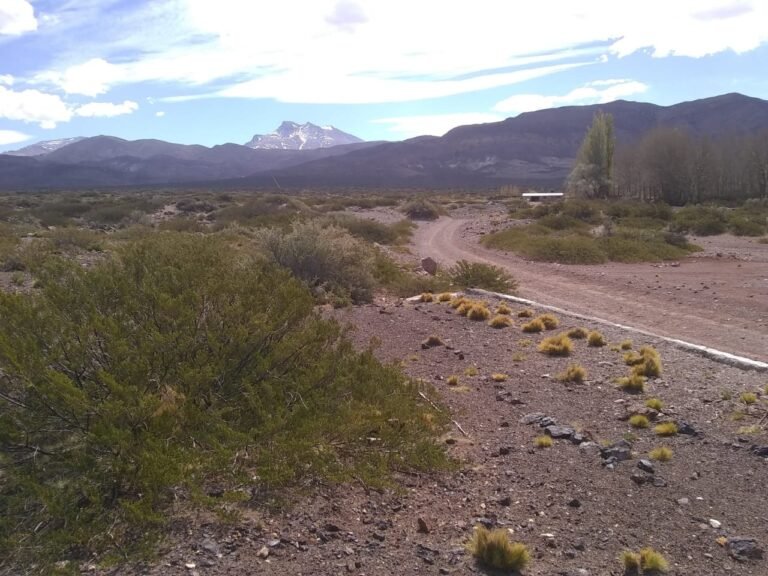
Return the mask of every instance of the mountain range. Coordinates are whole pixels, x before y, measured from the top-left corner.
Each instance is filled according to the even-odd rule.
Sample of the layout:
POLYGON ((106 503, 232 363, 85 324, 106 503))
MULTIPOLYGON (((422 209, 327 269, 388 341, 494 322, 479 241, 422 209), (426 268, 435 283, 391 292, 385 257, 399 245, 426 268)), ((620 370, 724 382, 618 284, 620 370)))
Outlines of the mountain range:
POLYGON ((130 141, 108 136, 99 136, 76 141, 40 155, 0 154, 0 190, 174 184, 234 187, 328 187, 349 186, 372 187, 493 187, 503 184, 559 186, 570 170, 580 144, 598 109, 613 115, 617 142, 632 142, 656 126, 680 127, 694 135, 717 137, 768 130, 768 101, 735 93, 667 106, 619 100, 605 104, 563 107, 524 113, 500 122, 456 127, 441 137, 423 136, 399 142, 361 142, 353 136, 309 124, 284 123, 272 134, 256 137, 247 145, 227 144, 211 147, 175 144, 157 140, 130 141), (324 148, 323 132, 358 140, 324 148))
POLYGON ((309 122, 302 124, 290 121, 284 121, 275 131, 266 135, 255 135, 245 146, 255 149, 262 149, 305 150, 321 148, 327 148, 340 145, 362 143, 362 139, 342 131, 332 126, 318 126, 309 122))

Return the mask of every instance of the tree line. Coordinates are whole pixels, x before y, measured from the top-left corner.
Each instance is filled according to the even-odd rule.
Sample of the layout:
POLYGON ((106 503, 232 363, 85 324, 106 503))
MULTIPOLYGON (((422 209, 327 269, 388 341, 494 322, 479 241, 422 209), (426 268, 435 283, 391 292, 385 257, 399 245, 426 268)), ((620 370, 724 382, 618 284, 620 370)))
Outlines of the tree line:
POLYGON ((568 190, 576 196, 591 198, 605 198, 614 197, 666 202, 675 205, 713 201, 741 201, 751 198, 768 199, 768 130, 755 134, 730 136, 719 138, 693 135, 679 128, 662 126, 652 129, 637 141, 615 145, 612 115, 598 112, 580 148, 575 165, 567 181, 568 190))

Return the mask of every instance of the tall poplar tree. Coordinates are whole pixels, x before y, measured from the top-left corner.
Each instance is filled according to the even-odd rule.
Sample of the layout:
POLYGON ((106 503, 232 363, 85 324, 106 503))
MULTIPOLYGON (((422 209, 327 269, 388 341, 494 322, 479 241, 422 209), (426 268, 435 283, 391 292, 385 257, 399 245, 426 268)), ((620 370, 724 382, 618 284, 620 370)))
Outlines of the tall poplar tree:
POLYGON ((612 115, 598 111, 595 115, 592 123, 582 143, 577 156, 576 163, 568 179, 568 189, 577 195, 592 198, 606 198, 610 195, 613 185, 613 167, 615 143, 612 115))

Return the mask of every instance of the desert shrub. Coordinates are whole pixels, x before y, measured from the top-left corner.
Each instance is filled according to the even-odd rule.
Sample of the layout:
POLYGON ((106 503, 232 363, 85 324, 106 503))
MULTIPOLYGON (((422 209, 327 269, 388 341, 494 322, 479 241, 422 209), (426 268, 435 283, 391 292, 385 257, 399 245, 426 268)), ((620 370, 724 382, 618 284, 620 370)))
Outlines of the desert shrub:
POLYGON ((356 303, 371 302, 375 282, 371 271, 373 264, 373 256, 371 250, 345 232, 333 227, 323 227, 315 221, 301 222, 296 221, 289 233, 276 228, 263 229, 257 236, 257 241, 270 260, 291 271, 295 277, 303 281, 318 299, 345 303, 349 301, 356 303))
POLYGON ((546 338, 538 345, 538 350, 543 353, 550 356, 569 356, 573 349, 573 343, 565 333, 546 338))
POLYGON ((423 292, 419 297, 419 301, 423 303, 430 303, 434 301, 434 297, 432 293, 430 292, 423 292))
POLYGON ((645 401, 645 406, 657 411, 661 411, 663 408, 663 403, 660 399, 656 398, 651 398, 645 401))
POLYGON ((476 305, 476 302, 469 300, 465 300, 459 304, 456 308, 456 314, 463 316, 467 316, 472 307, 476 305))
POLYGON ((545 328, 543 322, 539 319, 534 319, 522 325, 522 331, 526 333, 537 333, 542 332, 545 328))
POLYGON ((632 374, 628 376, 619 378, 617 382, 619 388, 627 392, 635 394, 644 392, 646 379, 642 376, 637 374, 632 374))
POLYGON ((47 236, 55 248, 62 250, 66 250, 79 249, 89 251, 102 251, 105 235, 89 230, 72 227, 64 227, 62 228, 57 228, 47 233, 47 236))
POLYGON ((511 315, 512 313, 512 309, 505 303, 503 302, 498 305, 496 312, 496 314, 503 315, 511 315))
MULTIPOLYGON (((398 297, 408 297, 426 292, 435 293, 441 292, 447 288, 448 283, 442 275, 433 276, 417 274, 413 270, 399 265, 382 250, 372 249, 373 255, 371 273, 377 285, 386 292, 398 297)), ((361 265, 366 264, 362 261, 361 265)))
POLYGON ((469 262, 465 260, 460 260, 453 266, 447 270, 447 275, 453 285, 462 288, 474 287, 502 293, 513 293, 517 288, 517 281, 508 273, 502 268, 492 265, 476 262, 469 262))
POLYGON ((507 380, 508 378, 509 377, 505 374, 501 373, 495 373, 491 374, 491 379, 495 382, 503 382, 507 380))
POLYGON ((487 320, 490 316, 490 311, 484 303, 474 303, 467 312, 467 317, 471 320, 478 321, 487 320))
POLYGON ((498 529, 491 531, 482 526, 477 526, 471 539, 467 546, 468 551, 482 564, 491 568, 506 571, 521 571, 530 563, 530 554, 524 544, 510 542, 506 529, 498 529))
POLYGON ((451 293, 447 292, 443 292, 437 295, 437 301, 441 303, 449 302, 452 300, 453 296, 451 293))
POLYGON ((623 351, 631 350, 633 343, 631 340, 623 340, 620 344, 620 349, 623 351))
POLYGON ((568 336, 573 339, 586 339, 589 333, 586 329, 580 327, 576 327, 571 329, 566 332, 568 336))
POLYGON ((633 414, 629 419, 629 424, 634 428, 642 428, 640 429, 648 428, 649 424, 649 420, 646 415, 640 414, 633 414))
POLYGON ((653 348, 649 346, 643 346, 639 351, 640 361, 637 361, 634 356, 632 358, 634 363, 632 369, 633 374, 644 376, 651 378, 660 376, 662 372, 662 366, 660 354, 653 348))
POLYGON ((526 226, 518 226, 485 236, 482 241, 487 247, 513 251, 520 255, 535 261, 548 262, 556 262, 568 264, 595 264, 604 263, 608 258, 599 248, 593 238, 577 234, 552 235, 552 229, 537 224, 526 226))
POLYGON ((439 208, 432 202, 423 198, 419 198, 408 202, 402 207, 402 211, 406 216, 412 220, 435 220, 440 217, 441 212, 439 208))
POLYGON ((490 320, 488 324, 493 328, 503 328, 511 326, 512 322, 509 316, 500 314, 495 316, 490 320))
POLYGON ((373 220, 365 219, 347 215, 338 215, 329 220, 333 225, 346 230, 353 236, 369 242, 373 242, 387 245, 391 245, 397 242, 399 237, 396 231, 386 224, 373 220))
POLYGON ((653 573, 658 572, 665 572, 668 568, 668 564, 665 558, 660 553, 649 547, 645 547, 640 552, 640 565, 643 572, 653 573))
POLYGON ((559 319, 552 314, 548 313, 539 316, 538 318, 542 323, 547 330, 552 330, 558 327, 559 323, 559 319))
POLYGON ((554 443, 552 437, 548 435, 538 435, 534 440, 534 445, 538 448, 547 448, 552 447, 554 443))
POLYGON ((529 318, 533 317, 533 313, 534 312, 529 309, 523 309, 516 314, 520 318, 529 318))
POLYGON ((467 302, 467 298, 463 296, 456 296, 450 300, 449 304, 452 308, 457 309, 463 304, 467 302))
POLYGON ((640 570, 641 560, 639 553, 627 550, 621 553, 620 557, 620 561, 623 567, 626 574, 631 574, 636 573, 640 570))
POLYGON ((727 217, 723 210, 712 206, 695 205, 693 206, 686 206, 675 213, 673 221, 670 227, 672 231, 685 232, 701 236, 718 235, 726 232, 727 228, 727 217))
POLYGON ((740 395, 740 399, 744 404, 749 405, 755 404, 757 402, 758 398, 756 394, 751 392, 745 392, 740 395))
POLYGON ((585 368, 577 364, 572 364, 567 367, 565 371, 558 376, 558 380, 565 382, 583 383, 587 376, 587 372, 585 368))
POLYGON ((478 375, 479 371, 477 367, 474 365, 469 365, 464 371, 464 375, 469 377, 473 377, 477 375, 478 375))
POLYGON ((197 233, 201 233, 209 230, 207 226, 194 218, 183 216, 175 217, 161 222, 158 227, 160 231, 174 232, 197 233))
POLYGON ((452 375, 447 378, 446 383, 450 386, 458 386, 459 382, 459 377, 456 375, 452 375))
POLYGON ((671 421, 659 424, 655 426, 654 431, 658 436, 665 437, 673 436, 678 433, 678 429, 676 423, 671 421))
POLYGON ((591 331, 588 335, 587 340, 589 346, 594 347, 601 347, 606 345, 606 341, 604 337, 601 332, 595 331, 591 331))
POLYGON ((0 294, 0 369, 3 391, 0 401, 0 461, 2 465, 0 535, 0 554, 6 566, 28 566, 32 558, 44 574, 49 561, 82 560, 109 549, 127 553, 151 542, 166 523, 168 509, 176 499, 203 495, 212 481, 234 497, 245 486, 253 495, 265 495, 287 484, 313 478, 340 481, 354 476, 370 483, 385 482, 390 469, 428 469, 446 462, 422 416, 426 411, 439 423, 445 418, 419 396, 419 385, 376 360, 371 351, 357 353, 340 326, 318 316, 310 293, 284 270, 245 258, 219 239, 157 234, 88 269, 67 261, 53 260, 33 272, 42 279, 42 288, 30 295, 0 294), (375 444, 361 440, 374 434, 375 444))
POLYGON ((668 447, 664 446, 660 446, 653 449, 649 452, 649 457, 653 460, 661 462, 665 462, 670 461, 673 455, 673 451, 668 447))
POLYGON ((766 217, 760 214, 752 215, 740 213, 731 216, 728 221, 728 230, 737 236, 741 236, 758 237, 764 235, 768 230, 766 223, 766 217))

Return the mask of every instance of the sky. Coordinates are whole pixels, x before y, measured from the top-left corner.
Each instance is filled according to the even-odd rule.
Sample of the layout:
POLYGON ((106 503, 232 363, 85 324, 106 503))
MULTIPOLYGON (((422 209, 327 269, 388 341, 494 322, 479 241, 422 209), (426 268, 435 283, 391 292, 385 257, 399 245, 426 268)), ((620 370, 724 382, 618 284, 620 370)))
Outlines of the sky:
POLYGON ((333 126, 367 140, 399 140, 424 134, 439 135, 458 125, 497 121, 528 111, 558 106, 600 103, 620 99, 669 104, 732 92, 768 99, 768 0, 471 0, 0 0, 0 152, 43 140, 107 134, 128 139, 153 138, 188 144, 246 143, 254 134, 272 132, 284 119, 333 126))

